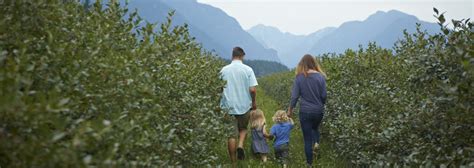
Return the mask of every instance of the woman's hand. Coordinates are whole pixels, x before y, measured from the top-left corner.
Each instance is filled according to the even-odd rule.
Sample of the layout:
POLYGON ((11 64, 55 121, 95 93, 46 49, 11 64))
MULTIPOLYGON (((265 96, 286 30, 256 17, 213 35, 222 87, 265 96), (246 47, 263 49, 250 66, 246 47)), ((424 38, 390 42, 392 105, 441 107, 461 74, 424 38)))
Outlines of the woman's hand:
POLYGON ((293 108, 289 107, 287 113, 287 115, 290 119, 292 115, 292 109, 293 108))

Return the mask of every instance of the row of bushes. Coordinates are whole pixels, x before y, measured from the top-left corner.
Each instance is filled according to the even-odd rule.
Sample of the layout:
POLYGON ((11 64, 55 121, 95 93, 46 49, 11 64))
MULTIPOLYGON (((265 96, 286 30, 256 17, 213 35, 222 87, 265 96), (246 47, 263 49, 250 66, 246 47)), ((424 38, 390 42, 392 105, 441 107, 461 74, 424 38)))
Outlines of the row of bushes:
POLYGON ((159 25, 153 24, 144 24, 135 12, 129 12, 114 1, 103 5, 99 1, 86 9, 76 1, 53 0, 49 1, 27 1, 5 0, 0 7, 0 92, 0 167, 79 167, 86 166, 115 167, 181 165, 201 165, 214 164, 219 157, 216 152, 223 142, 222 119, 224 112, 220 110, 218 104, 223 83, 219 78, 219 70, 223 66, 223 62, 205 51, 190 37, 186 26, 171 27, 171 18, 166 22, 159 25))
MULTIPOLYGON (((372 43, 367 48, 356 51, 348 50, 344 53, 339 55, 324 55, 320 57, 323 67, 327 71, 328 99, 323 129, 324 135, 333 142, 333 147, 339 155, 358 165, 403 166, 424 165, 428 166, 441 165, 456 167, 463 165, 474 166, 474 105, 474 42, 473 23, 468 21, 453 21, 454 29, 447 28, 443 14, 438 15, 435 9, 441 29, 439 34, 429 35, 420 30, 413 34, 405 33, 405 38, 397 42, 392 50, 381 48, 372 43)), ((289 94, 294 77, 294 73, 282 73, 263 78, 260 82, 266 92, 278 100, 282 106, 287 106, 289 101, 289 94)))

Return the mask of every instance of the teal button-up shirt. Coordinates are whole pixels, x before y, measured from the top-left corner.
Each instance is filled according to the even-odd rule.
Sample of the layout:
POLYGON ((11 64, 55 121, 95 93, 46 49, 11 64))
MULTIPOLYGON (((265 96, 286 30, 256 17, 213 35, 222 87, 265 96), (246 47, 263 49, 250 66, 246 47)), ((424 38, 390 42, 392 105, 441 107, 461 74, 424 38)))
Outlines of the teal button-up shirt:
POLYGON ((233 60, 232 63, 222 68, 221 73, 221 78, 227 82, 225 87, 221 101, 221 107, 229 110, 229 114, 234 115, 240 115, 244 114, 250 110, 252 102, 250 93, 248 88, 258 85, 255 75, 251 67, 244 64, 239 60, 233 60))

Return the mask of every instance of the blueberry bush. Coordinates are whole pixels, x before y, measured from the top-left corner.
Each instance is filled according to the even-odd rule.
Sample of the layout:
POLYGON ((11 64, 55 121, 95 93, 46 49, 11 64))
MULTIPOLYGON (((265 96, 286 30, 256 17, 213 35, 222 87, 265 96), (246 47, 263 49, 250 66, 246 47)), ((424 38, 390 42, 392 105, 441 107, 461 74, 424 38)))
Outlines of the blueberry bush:
POLYGON ((129 11, 114 1, 104 4, 99 1, 87 8, 76 1, 53 0, 49 1, 26 1, 6 0, 0 2, 0 117, 0 167, 131 167, 209 165, 215 165, 219 156, 215 153, 225 139, 222 122, 224 112, 218 106, 222 87, 225 83, 219 79, 219 70, 223 65, 223 61, 203 50, 190 36, 186 25, 171 27, 172 13, 166 22, 155 24, 145 23, 134 11, 129 11))
MULTIPOLYGON (((412 34, 405 33, 405 37, 397 42, 392 49, 382 49, 372 42, 366 49, 348 50, 341 55, 327 54, 318 56, 327 74, 328 99, 323 127, 323 138, 329 139, 339 157, 348 159, 353 165, 364 166, 446 166, 450 167, 469 166, 474 166, 474 111, 473 107, 474 97, 474 43, 473 22, 466 20, 452 20, 453 28, 448 28, 444 15, 439 13, 435 8, 435 16, 439 19, 440 33, 431 35, 419 29, 416 33, 412 34)), ((286 72, 265 77, 259 82, 268 95, 275 98, 282 107, 288 107, 291 86, 295 76, 293 72, 286 72)))

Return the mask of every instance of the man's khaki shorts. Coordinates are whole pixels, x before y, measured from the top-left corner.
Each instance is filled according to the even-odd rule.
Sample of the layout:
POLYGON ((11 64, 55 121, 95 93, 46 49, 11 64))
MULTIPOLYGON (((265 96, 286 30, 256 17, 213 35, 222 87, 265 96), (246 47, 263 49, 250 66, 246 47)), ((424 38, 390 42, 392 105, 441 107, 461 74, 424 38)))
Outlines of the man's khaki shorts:
POLYGON ((239 136, 239 132, 240 130, 244 130, 248 128, 250 112, 252 110, 250 110, 245 113, 246 114, 238 115, 231 115, 227 114, 225 118, 225 121, 228 128, 229 136, 231 138, 236 138, 239 136))

